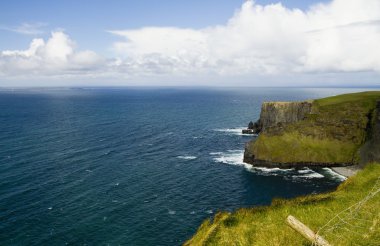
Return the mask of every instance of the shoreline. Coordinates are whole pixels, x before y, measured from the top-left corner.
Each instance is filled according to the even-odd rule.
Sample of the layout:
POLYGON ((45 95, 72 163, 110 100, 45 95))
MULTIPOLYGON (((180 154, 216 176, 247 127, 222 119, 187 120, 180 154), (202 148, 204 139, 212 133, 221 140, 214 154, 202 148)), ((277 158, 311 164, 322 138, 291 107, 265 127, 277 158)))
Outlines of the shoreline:
POLYGON ((347 178, 351 177, 357 174, 357 172, 363 169, 361 166, 357 165, 351 165, 353 166, 337 167, 331 167, 330 169, 334 172, 338 174, 347 178))

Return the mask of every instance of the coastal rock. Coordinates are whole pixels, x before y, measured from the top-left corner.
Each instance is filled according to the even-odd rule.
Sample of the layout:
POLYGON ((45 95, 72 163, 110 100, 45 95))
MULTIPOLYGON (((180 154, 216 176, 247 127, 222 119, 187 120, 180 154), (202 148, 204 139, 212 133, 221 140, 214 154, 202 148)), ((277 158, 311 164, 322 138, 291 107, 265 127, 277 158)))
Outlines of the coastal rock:
POLYGON ((259 120, 254 123, 251 121, 249 122, 248 127, 247 129, 243 129, 242 132, 244 134, 252 134, 254 135, 260 133, 260 132, 262 128, 261 123, 260 125, 260 120, 259 120))
POLYGON ((248 125, 248 129, 250 130, 254 129, 254 124, 251 120, 248 125))
POLYGON ((257 134, 255 130, 249 129, 243 129, 242 132, 242 134, 251 134, 254 135, 252 134, 257 134))

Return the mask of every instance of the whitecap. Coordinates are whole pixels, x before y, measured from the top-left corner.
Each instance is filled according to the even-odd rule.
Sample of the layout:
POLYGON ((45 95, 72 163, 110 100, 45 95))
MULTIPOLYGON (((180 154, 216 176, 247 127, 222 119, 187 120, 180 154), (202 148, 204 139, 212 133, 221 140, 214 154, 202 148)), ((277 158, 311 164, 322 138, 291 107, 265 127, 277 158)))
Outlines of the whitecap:
POLYGON ((207 210, 206 213, 209 214, 213 214, 213 210, 207 210))
POLYGON ((220 163, 228 164, 233 165, 243 165, 241 166, 249 165, 243 162, 244 151, 242 150, 229 150, 226 152, 212 152, 209 154, 215 156, 213 159, 215 162, 220 163))
POLYGON ((221 132, 222 132, 229 135, 246 136, 258 136, 255 134, 243 134, 242 131, 244 129, 246 129, 246 127, 240 127, 236 128, 232 128, 218 129, 214 129, 214 131, 221 132))
POLYGON ((253 166, 247 171, 249 171, 260 174, 260 175, 265 176, 282 176, 287 177, 285 176, 290 174, 288 173, 292 173, 296 170, 294 168, 288 169, 275 168, 257 167, 253 167, 253 166))
POLYGON ((177 156, 178 159, 189 160, 193 160, 198 158, 195 156, 177 156))
POLYGON ((304 178, 308 179, 317 178, 324 178, 324 175, 321 174, 313 171, 312 172, 305 174, 297 175, 293 175, 292 178, 295 179, 304 178))
POLYGON ((251 168, 257 171, 259 171, 263 173, 284 173, 294 171, 294 168, 288 169, 274 168, 258 167, 253 167, 251 168))
POLYGON ((222 152, 211 152, 208 154, 213 155, 221 155, 224 153, 222 152))
POLYGON ((297 172, 301 174, 305 174, 313 172, 313 171, 307 168, 304 169, 297 170, 297 172))
POLYGON ((333 171, 332 169, 328 168, 322 168, 324 172, 327 172, 325 173, 340 181, 344 181, 348 178, 338 173, 333 171))
POLYGON ((213 161, 217 163, 221 163, 230 165, 243 166, 246 170, 251 171, 253 170, 253 166, 244 162, 243 161, 244 155, 244 151, 242 150, 229 150, 226 152, 211 152, 210 155, 214 156, 213 159, 213 161))
POLYGON ((177 214, 176 213, 176 211, 172 210, 168 210, 168 214, 173 215, 177 214))

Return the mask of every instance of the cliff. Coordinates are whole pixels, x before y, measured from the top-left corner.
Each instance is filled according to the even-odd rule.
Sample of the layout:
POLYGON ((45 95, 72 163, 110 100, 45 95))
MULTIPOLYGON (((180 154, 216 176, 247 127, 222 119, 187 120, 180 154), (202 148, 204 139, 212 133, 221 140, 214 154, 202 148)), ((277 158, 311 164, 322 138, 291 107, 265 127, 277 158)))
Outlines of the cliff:
POLYGON ((312 105, 311 101, 306 102, 263 102, 261 110, 260 119, 254 123, 251 121, 248 126, 248 129, 243 129, 242 132, 244 134, 257 134, 266 129, 270 127, 278 126, 280 124, 293 123, 301 120, 305 118, 305 116, 311 112, 312 105))
POLYGON ((380 98, 380 92, 365 92, 343 95, 304 102, 271 102, 263 103, 259 120, 254 124, 259 126, 256 130, 260 133, 259 137, 246 145, 244 157, 244 162, 257 166, 286 168, 290 167, 311 166, 346 166, 359 164, 361 160, 379 160, 379 153, 373 150, 380 145, 380 137, 376 137, 380 128, 378 121, 380 109, 380 103, 376 103, 380 98))
POLYGON ((260 117, 259 121, 261 126, 261 130, 264 130, 270 127, 274 127, 280 124, 284 124, 297 122, 304 119, 307 114, 311 113, 312 103, 310 102, 264 102, 262 105, 260 117))

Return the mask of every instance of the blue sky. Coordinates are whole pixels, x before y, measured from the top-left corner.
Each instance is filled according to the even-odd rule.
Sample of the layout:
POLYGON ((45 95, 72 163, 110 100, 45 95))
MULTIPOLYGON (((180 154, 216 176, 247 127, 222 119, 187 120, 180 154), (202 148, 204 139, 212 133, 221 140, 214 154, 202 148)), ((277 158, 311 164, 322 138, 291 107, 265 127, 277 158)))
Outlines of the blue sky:
MULTIPOLYGON (((63 29, 67 32, 82 46, 102 53, 107 55, 107 46, 114 38, 110 35, 105 34, 105 30, 138 28, 146 26, 173 26, 187 28, 202 28, 208 26, 223 24, 230 18, 236 9, 240 8, 244 0, 194 0, 190 1, 180 0, 110 0, 83 0, 79 1, 73 0, 56 1, 46 0, 14 0, 10 1, 0 1, 0 25, 7 27, 15 27, 24 23, 40 23, 44 25, 40 28, 47 32, 43 35, 34 35, 26 36, 21 34, 0 29, 1 38, 0 43, 0 50, 9 49, 20 49, 26 47, 30 42, 30 36, 41 37, 47 37, 52 29, 63 29)), ((319 1, 313 0, 286 0, 281 2, 287 7, 305 9, 319 1)), ((278 2, 270 0, 262 0, 255 3, 262 4, 269 4, 278 2)))
POLYGON ((240 0, 205 0, 182 1, 165 0, 159 1, 147 0, 111 1, 101 0, 29 1, 0 1, 0 85, 32 85, 40 83, 51 85, 75 84, 83 80, 87 84, 102 85, 103 81, 114 81, 116 85, 142 84, 165 85, 169 84, 192 85, 195 79, 199 85, 234 85, 238 79, 242 85, 260 86, 268 84, 285 85, 312 83, 330 85, 340 84, 343 79, 354 85, 360 77, 372 78, 365 82, 372 86, 379 77, 379 60, 373 52, 365 53, 379 38, 380 5, 378 0, 361 1, 357 0, 303 0, 285 0, 280 2, 271 0, 244 1, 240 0), (343 41, 348 37, 359 37, 347 43, 343 41), (342 56, 348 51, 356 50, 352 55, 342 56))

